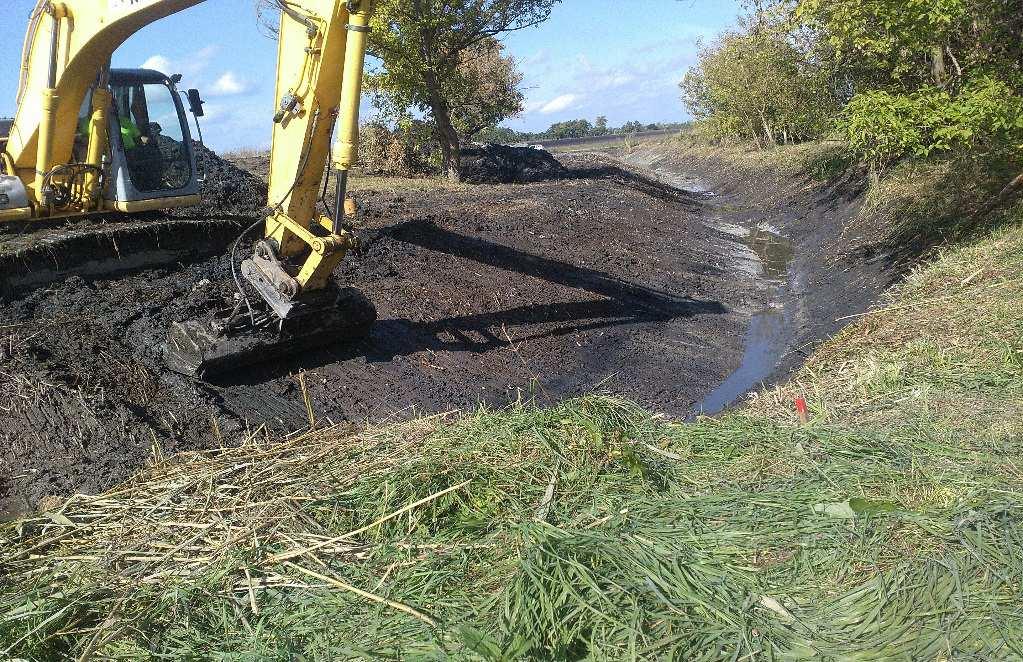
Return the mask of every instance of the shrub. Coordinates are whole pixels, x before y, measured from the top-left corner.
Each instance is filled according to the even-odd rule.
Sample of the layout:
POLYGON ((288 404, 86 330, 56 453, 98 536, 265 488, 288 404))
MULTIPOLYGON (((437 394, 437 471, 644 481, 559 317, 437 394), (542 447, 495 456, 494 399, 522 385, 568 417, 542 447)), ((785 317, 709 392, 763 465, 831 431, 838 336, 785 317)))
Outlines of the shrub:
POLYGON ((877 90, 856 95, 844 110, 841 123, 853 150, 878 170, 882 170, 904 157, 924 158, 964 150, 980 155, 1006 150, 1023 153, 1023 99, 1008 83, 985 76, 964 85, 958 95, 930 85, 913 92, 900 94, 877 90))

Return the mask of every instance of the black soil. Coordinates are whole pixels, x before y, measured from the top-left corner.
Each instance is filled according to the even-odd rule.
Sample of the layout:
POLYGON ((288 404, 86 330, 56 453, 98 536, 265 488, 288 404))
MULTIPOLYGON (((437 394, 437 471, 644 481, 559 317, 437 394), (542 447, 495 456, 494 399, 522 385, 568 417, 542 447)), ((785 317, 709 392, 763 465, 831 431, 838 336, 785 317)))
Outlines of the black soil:
POLYGON ((515 147, 493 144, 465 148, 462 153, 462 170, 465 181, 476 184, 519 183, 539 182, 562 177, 565 173, 564 167, 552 154, 542 149, 515 147))
MULTIPOLYGON (((451 191, 428 187, 400 194, 360 191, 364 255, 349 257, 336 274, 338 282, 362 289, 378 307, 379 320, 365 341, 334 346, 297 358, 274 358, 206 385, 165 370, 161 355, 169 323, 208 314, 231 298, 230 262, 223 244, 217 254, 108 277, 65 275, 47 286, 26 286, 0 304, 0 511, 15 512, 36 506, 45 496, 104 490, 136 473, 152 454, 238 443, 246 433, 282 434, 308 425, 305 401, 297 376, 301 373, 316 417, 322 421, 377 421, 522 399, 555 400, 599 389, 623 394, 651 408, 681 416, 739 365, 745 328, 752 312, 769 304, 770 295, 740 238, 706 221, 708 196, 678 189, 604 156, 563 157, 564 171, 535 183, 473 186, 451 191)), ((217 160, 207 171, 212 204, 188 217, 160 221, 242 225, 259 216, 261 183, 217 160)), ((865 305, 869 297, 844 298, 833 306, 842 311, 865 305)))

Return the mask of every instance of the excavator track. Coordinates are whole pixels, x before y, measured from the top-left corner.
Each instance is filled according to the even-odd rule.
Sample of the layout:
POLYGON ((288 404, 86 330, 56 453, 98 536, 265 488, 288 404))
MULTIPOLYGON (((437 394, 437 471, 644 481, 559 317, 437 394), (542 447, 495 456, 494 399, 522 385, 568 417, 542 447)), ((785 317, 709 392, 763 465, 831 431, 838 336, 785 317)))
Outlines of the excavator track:
POLYGON ((187 263, 224 253, 245 227, 263 215, 267 185, 258 177, 200 145, 194 144, 200 171, 203 175, 201 207, 137 214, 109 214, 73 219, 60 219, 0 224, 0 296, 15 296, 75 276, 86 278, 107 278, 138 270, 187 263))
POLYGON ((138 270, 187 263, 223 253, 243 227, 244 220, 121 217, 107 222, 84 221, 70 224, 63 222, 50 227, 40 227, 38 221, 28 233, 0 232, 0 296, 14 297, 77 275, 86 279, 108 278, 138 270))

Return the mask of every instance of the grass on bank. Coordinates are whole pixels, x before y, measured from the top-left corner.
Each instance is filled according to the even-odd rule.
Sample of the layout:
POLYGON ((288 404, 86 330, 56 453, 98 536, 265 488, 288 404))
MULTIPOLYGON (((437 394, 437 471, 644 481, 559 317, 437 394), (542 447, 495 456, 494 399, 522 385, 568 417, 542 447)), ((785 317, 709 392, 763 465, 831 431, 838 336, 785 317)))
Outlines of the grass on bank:
POLYGON ((761 394, 739 412, 690 425, 674 423, 614 398, 590 397, 543 410, 528 406, 430 418, 375 430, 321 429, 275 444, 255 436, 239 449, 155 459, 152 470, 105 496, 74 498, 46 514, 0 529, 0 657, 151 659, 531 659, 898 659, 1023 658, 1023 469, 1023 314, 1023 209, 1016 208, 999 229, 942 253, 913 272, 874 313, 862 316, 820 350, 789 384, 761 394), (799 426, 791 402, 801 394, 811 402, 811 424, 799 426))

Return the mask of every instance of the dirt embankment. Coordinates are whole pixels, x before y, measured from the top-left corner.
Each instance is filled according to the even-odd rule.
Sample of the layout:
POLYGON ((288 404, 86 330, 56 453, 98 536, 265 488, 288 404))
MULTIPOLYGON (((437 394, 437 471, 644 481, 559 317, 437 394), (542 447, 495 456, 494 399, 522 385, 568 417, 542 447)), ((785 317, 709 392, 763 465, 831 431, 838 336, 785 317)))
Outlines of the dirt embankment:
MULTIPOLYGON (((196 251, 155 269, 136 266, 116 277, 66 274, 46 287, 26 287, 0 304, 0 411, 0 511, 32 508, 46 495, 105 489, 133 474, 151 453, 214 447, 264 427, 275 435, 308 425, 306 398, 319 419, 360 422, 537 397, 542 403, 600 389, 621 393, 655 410, 685 417, 712 389, 743 369, 751 316, 776 304, 778 290, 750 246, 750 231, 768 218, 809 247, 816 241, 811 220, 794 218, 818 205, 817 192, 800 193, 758 212, 764 190, 726 191, 720 196, 681 188, 669 176, 683 166, 702 176, 699 165, 672 163, 660 151, 646 164, 656 171, 638 170, 602 155, 563 156, 564 171, 541 182, 388 193, 361 191, 364 255, 347 259, 336 275, 340 281, 362 289, 378 307, 379 320, 368 339, 288 359, 268 357, 264 363, 205 385, 165 370, 160 353, 170 322, 202 315, 231 295, 230 263, 223 240, 213 258, 196 251)), ((259 182, 215 163, 207 179, 215 205, 161 222, 235 228, 258 216, 259 182)), ((812 315, 814 305, 830 319, 865 307, 876 288, 856 295, 830 294, 806 304, 806 325, 792 341, 817 338, 835 325, 812 315)), ((15 277, 32 271, 13 259, 2 262, 15 277)), ((825 267, 812 260, 795 272, 811 276, 825 267)), ((851 208, 841 208, 831 220, 837 224, 851 208)), ((802 296, 794 285, 786 296, 802 296)))
POLYGON ((904 273, 905 265, 881 251, 868 255, 855 249, 846 232, 864 204, 866 177, 855 168, 838 171, 822 179, 801 159, 829 157, 827 146, 806 146, 806 155, 777 156, 777 165, 772 168, 769 157, 736 167, 736 154, 704 149, 656 146, 645 147, 624 157, 630 164, 654 172, 661 180, 687 189, 705 191, 704 219, 717 227, 740 228, 749 233, 746 240, 765 262, 772 259, 756 244, 763 235, 780 237, 788 248, 784 266, 775 276, 776 286, 772 292, 771 305, 783 319, 780 339, 775 337, 772 364, 765 381, 778 381, 798 367, 817 345, 851 322, 856 313, 866 310, 904 273))
POLYGON ((223 255, 106 278, 74 276, 9 298, 0 308, 4 346, 2 392, 5 424, 0 434, 0 496, 7 509, 31 506, 48 494, 101 490, 131 475, 157 446, 162 452, 215 446, 265 424, 275 434, 307 425, 305 402, 295 375, 301 371, 317 417, 358 422, 525 398, 558 399, 601 388, 625 393, 656 409, 681 414, 737 366, 747 314, 763 296, 754 273, 738 273, 730 261, 740 246, 735 238, 701 223, 701 198, 628 170, 609 159, 591 156, 568 159, 563 177, 533 184, 474 186, 460 190, 378 194, 363 190, 365 256, 347 259, 337 277, 365 291, 378 307, 380 320, 365 343, 330 348, 296 359, 267 358, 265 363, 210 385, 191 381, 163 369, 160 351, 170 321, 196 316, 229 295, 229 259, 223 255))

